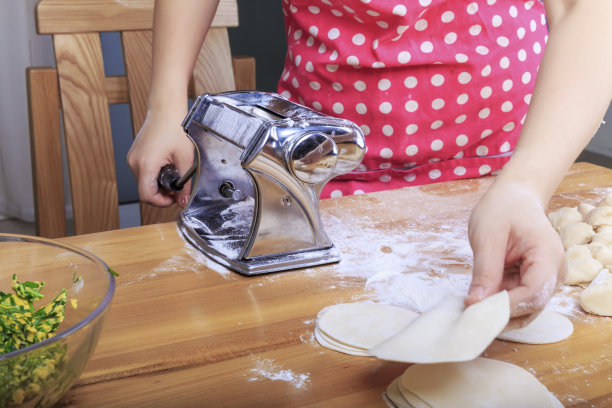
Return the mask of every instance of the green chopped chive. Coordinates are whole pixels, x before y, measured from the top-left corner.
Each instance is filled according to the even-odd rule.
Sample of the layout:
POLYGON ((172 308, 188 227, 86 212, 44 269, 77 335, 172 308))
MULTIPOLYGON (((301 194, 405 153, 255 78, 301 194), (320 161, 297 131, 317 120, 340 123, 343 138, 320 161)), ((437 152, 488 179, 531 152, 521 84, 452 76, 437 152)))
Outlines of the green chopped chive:
MULTIPOLYGON (((64 289, 47 304, 37 309, 33 304, 44 296, 40 290, 44 287, 44 282, 19 282, 15 274, 13 274, 11 287, 15 293, 7 293, 0 291, 0 354, 8 353, 47 339, 55 335, 58 328, 65 317, 65 306, 68 292, 64 289)), ((67 345, 59 343, 47 346, 22 356, 0 361, 0 408, 11 408, 21 406, 43 395, 41 401, 46 398, 45 394, 50 388, 59 386, 56 381, 60 384, 70 384, 75 376, 66 363, 67 345)))
POLYGON ((113 276, 117 277, 120 275, 117 272, 110 268, 108 268, 108 272, 112 274, 113 276))
POLYGON ((81 278, 80 275, 77 279, 76 274, 76 269, 73 273, 73 277, 72 279, 73 283, 77 283, 81 278))

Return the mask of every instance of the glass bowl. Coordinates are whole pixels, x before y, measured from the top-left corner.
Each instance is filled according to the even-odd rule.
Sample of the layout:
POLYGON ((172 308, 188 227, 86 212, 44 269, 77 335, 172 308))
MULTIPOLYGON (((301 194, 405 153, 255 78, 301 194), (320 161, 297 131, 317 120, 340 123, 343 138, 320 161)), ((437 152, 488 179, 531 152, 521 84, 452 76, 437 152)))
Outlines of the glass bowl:
POLYGON ((60 325, 55 336, 21 349, 0 355, 0 407, 49 407, 54 405, 82 373, 96 346, 105 316, 109 308, 115 289, 115 281, 106 264, 95 256, 81 249, 62 242, 35 237, 10 234, 0 234, 0 291, 13 294, 11 287, 13 273, 19 282, 40 281, 46 283, 42 289, 43 299, 34 303, 36 309, 46 305, 65 289, 67 293, 64 321, 60 325))

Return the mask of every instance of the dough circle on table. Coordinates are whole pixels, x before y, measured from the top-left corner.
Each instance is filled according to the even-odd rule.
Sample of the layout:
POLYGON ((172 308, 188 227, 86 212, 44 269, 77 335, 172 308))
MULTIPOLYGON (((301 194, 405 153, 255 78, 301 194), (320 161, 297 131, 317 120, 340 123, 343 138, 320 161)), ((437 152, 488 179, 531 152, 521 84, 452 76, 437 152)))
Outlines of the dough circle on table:
POLYGON ((602 316, 612 316, 612 274, 607 269, 603 269, 595 278, 587 288, 581 293, 580 302, 581 306, 586 312, 602 316))
POLYGON ((558 342, 567 339, 573 333, 574 327, 570 320, 566 317, 560 314, 547 310, 543 310, 535 319, 526 326, 521 328, 505 331, 498 335, 497 339, 530 344, 548 344, 558 342))
POLYGON ((369 350, 372 355, 385 360, 416 363, 434 363, 464 361, 472 360, 481 354, 500 333, 507 324, 510 316, 509 297, 507 291, 502 291, 466 308, 464 304, 464 299, 460 297, 454 297, 433 307, 417 318, 399 333, 369 350))
POLYGON ((399 408, 431 408, 431 406, 424 401, 407 390, 400 390, 400 381, 401 377, 398 377, 388 386, 385 392, 388 400, 394 405, 399 408))
MULTIPOLYGON (((404 398, 404 402, 410 402, 406 395, 413 395, 431 407, 438 408, 473 407, 510 408, 522 407, 555 408, 563 406, 553 394, 529 372, 518 366, 505 362, 480 357, 473 360, 464 362, 420 365, 412 365, 400 376, 398 383, 391 383, 396 389, 391 388, 387 394, 388 398, 392 400, 398 391, 404 398)), ((396 404, 400 406, 411 406, 396 404)))
POLYGON ((418 316, 418 313, 399 306, 369 302, 357 302, 328 306, 320 311, 317 317, 315 332, 315 337, 320 344, 334 350, 356 355, 370 355, 367 350, 399 332, 418 316))
POLYGON ((358 356, 370 356, 366 349, 359 348, 355 347, 345 344, 339 342, 323 333, 315 326, 314 334, 315 338, 320 345, 329 349, 343 353, 358 356))

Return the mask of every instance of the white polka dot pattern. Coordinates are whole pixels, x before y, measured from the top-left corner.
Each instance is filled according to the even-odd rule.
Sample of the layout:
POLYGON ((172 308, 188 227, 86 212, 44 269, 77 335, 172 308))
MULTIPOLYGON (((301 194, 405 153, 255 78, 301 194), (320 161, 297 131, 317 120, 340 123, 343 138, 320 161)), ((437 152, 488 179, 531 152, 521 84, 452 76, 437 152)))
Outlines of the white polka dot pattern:
POLYGON ((530 101, 538 67, 547 38, 546 21, 542 2, 530 0, 476 0, 470 1, 432 0, 282 0, 289 51, 277 91, 283 96, 333 116, 338 116, 354 121, 366 135, 367 153, 363 162, 356 171, 332 180, 324 189, 322 197, 347 195, 455 179, 487 175, 500 169, 507 161, 516 141, 530 101))

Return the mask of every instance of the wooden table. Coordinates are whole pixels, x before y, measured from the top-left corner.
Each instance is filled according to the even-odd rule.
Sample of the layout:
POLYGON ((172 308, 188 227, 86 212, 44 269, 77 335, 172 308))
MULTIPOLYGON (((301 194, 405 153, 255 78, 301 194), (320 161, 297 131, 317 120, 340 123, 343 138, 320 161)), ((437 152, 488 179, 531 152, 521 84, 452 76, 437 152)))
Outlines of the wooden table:
MULTIPOLYGON (((288 272, 251 277, 244 277, 213 263, 184 240, 173 223, 148 226, 66 238, 70 242, 97 254, 119 273, 115 297, 94 356, 76 386, 68 392, 58 405, 92 407, 385 407, 381 394, 387 385, 409 365, 352 356, 321 348, 312 335, 317 311, 331 304, 369 299, 421 307, 442 293, 464 288, 468 284, 471 259, 466 226, 470 210, 492 181, 490 177, 325 200, 320 205, 327 232, 343 254, 341 263, 288 272)), ((555 298, 550 306, 570 316, 576 330, 568 340, 553 345, 526 345, 496 340, 484 353, 488 357, 508 361, 529 370, 567 406, 586 407, 612 407, 612 318, 584 315, 576 303, 577 290, 565 288, 555 298)), ((551 208, 586 202, 595 203, 612 189, 612 171, 584 163, 573 166, 551 203, 551 208)))

